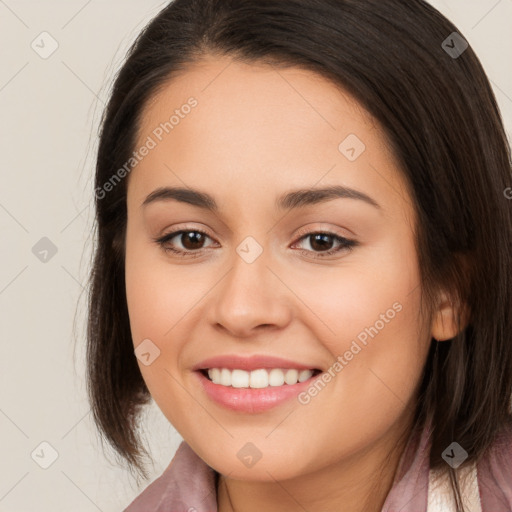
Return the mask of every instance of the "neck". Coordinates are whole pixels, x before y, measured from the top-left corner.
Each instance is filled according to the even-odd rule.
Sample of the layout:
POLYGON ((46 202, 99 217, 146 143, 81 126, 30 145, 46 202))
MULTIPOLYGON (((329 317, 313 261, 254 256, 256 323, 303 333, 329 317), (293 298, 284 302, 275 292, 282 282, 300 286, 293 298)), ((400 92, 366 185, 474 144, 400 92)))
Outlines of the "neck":
POLYGON ((408 438, 408 434, 397 432, 396 428, 380 439, 372 446, 365 449, 364 453, 359 452, 346 459, 322 468, 317 471, 282 481, 242 481, 229 478, 221 474, 218 481, 217 496, 218 512, 279 512, 283 510, 291 512, 304 512, 304 510, 321 510, 325 512, 380 512, 392 485, 405 444, 408 438))

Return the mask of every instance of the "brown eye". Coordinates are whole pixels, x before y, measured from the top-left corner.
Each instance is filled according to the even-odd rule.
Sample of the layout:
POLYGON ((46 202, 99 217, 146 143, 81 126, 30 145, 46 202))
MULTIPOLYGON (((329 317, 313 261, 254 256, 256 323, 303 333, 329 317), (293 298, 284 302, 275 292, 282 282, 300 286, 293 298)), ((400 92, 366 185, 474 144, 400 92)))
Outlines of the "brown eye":
POLYGON ((180 240, 183 246, 186 250, 190 250, 201 249, 204 242, 205 236, 203 233, 195 231, 187 231, 181 233, 180 240))
POLYGON ((314 251, 324 251, 330 249, 334 242, 334 236, 325 234, 315 234, 313 235, 307 235, 310 239, 310 245, 314 251), (331 243, 329 243, 328 239, 331 239, 331 243))
POLYGON ((306 250, 302 250, 302 254, 309 257, 313 252, 313 258, 320 258, 333 255, 345 250, 349 251, 358 245, 357 241, 348 239, 340 236, 334 233, 316 232, 312 232, 304 235, 299 239, 299 242, 303 240, 310 240, 309 244, 312 249, 306 250), (337 242, 338 246, 333 249, 332 246, 337 242))
POLYGON ((154 240, 158 244, 166 251, 184 255, 195 253, 199 253, 204 247, 205 240, 210 237, 205 232, 198 230, 180 230, 165 235, 154 240), (177 239, 178 243, 176 248, 176 242, 170 242, 174 239, 177 239))

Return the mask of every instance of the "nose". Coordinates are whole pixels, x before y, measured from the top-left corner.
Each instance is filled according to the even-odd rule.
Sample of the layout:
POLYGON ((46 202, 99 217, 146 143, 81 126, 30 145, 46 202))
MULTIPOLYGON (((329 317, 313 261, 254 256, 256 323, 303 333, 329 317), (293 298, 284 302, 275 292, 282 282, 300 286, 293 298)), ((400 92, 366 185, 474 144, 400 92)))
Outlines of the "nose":
POLYGON ((285 328, 292 318, 292 307, 291 298, 292 294, 285 284, 279 279, 278 272, 270 267, 271 263, 268 252, 264 250, 255 260, 251 262, 235 252, 232 259, 232 265, 216 287, 216 292, 211 297, 211 306, 208 314, 210 323, 217 329, 221 329, 238 338, 248 338, 263 330, 279 330, 285 328))

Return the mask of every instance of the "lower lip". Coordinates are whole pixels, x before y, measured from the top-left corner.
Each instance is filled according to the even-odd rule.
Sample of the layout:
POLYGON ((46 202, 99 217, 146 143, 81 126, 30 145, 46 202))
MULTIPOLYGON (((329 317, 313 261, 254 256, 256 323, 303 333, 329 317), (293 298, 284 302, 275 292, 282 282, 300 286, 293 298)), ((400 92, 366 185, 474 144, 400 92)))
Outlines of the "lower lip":
POLYGON ((248 413, 253 413, 264 412, 285 402, 295 397, 301 392, 308 388, 323 373, 320 373, 304 381, 292 385, 284 384, 281 386, 270 386, 266 388, 252 389, 254 388, 237 388, 215 384, 199 371, 195 371, 206 393, 212 400, 230 410, 248 413))

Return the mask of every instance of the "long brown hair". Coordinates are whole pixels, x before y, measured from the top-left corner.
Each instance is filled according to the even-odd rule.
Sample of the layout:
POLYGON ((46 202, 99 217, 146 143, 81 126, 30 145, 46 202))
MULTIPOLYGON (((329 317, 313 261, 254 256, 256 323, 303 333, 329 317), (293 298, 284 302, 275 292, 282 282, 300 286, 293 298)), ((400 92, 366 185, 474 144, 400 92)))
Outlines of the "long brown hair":
POLYGON ((422 281, 422 296, 432 311, 435 294, 441 285, 453 291, 454 301, 467 305, 469 320, 454 339, 439 344, 433 339, 422 379, 415 416, 415 428, 432 419, 430 467, 444 467, 450 474, 458 506, 462 510, 460 490, 453 470, 447 466, 440 454, 455 440, 470 454, 464 465, 479 460, 487 451, 500 431, 511 425, 512 357, 512 232, 511 203, 503 192, 512 185, 510 149, 493 92, 480 62, 470 46, 466 48, 460 31, 434 8, 422 0, 175 0, 162 10, 138 36, 118 74, 103 117, 95 178, 97 234, 93 268, 90 275, 87 359, 87 386, 94 418, 102 435, 139 475, 146 476, 141 457, 147 454, 138 436, 141 407, 151 399, 137 364, 130 333, 124 278, 124 244, 126 224, 126 179, 120 171, 132 154, 141 114, 149 98, 165 83, 207 54, 228 56, 248 62, 300 67, 321 74, 349 92, 380 122, 409 185, 418 219, 416 242, 422 281), (104 186, 116 178, 115 187, 104 186), (448 50, 458 48, 459 56, 448 50))

